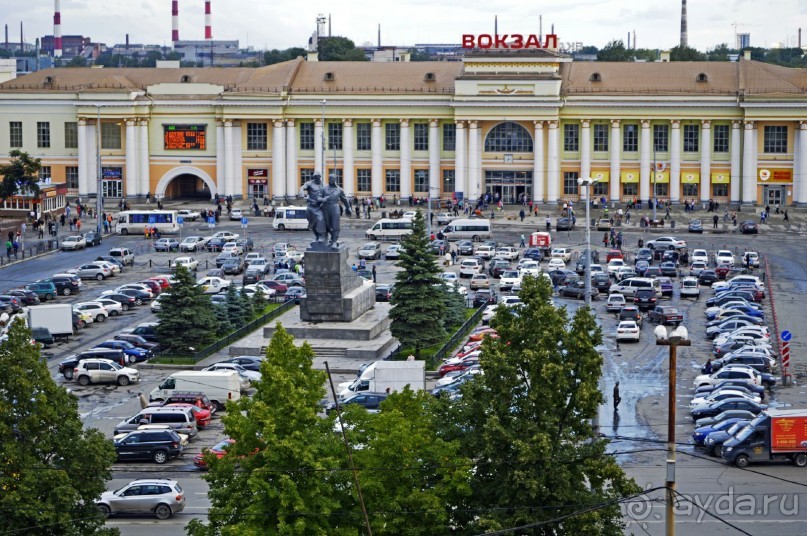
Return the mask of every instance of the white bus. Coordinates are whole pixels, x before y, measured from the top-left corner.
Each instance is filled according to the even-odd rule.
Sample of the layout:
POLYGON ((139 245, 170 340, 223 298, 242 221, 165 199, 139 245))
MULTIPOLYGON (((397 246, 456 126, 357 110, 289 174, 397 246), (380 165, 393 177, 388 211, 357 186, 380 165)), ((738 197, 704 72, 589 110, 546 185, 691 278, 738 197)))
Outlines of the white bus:
POLYGON ((155 228, 162 234, 179 233, 179 227, 177 220, 178 215, 176 210, 131 210, 118 213, 116 227, 116 232, 123 235, 134 234, 143 234, 146 227, 155 228))
POLYGON ((442 231, 448 241, 469 239, 477 242, 491 237, 491 227, 490 220, 482 219, 456 219, 449 223, 442 231))
POLYGON ((393 239, 399 239, 404 236, 408 235, 412 233, 412 221, 409 219, 382 219, 375 223, 371 228, 366 231, 366 237, 371 240, 384 239, 392 238, 393 239))
POLYGON ((308 229, 308 221, 306 215, 306 207, 276 207, 273 222, 273 228, 281 231, 288 230, 303 230, 308 229))

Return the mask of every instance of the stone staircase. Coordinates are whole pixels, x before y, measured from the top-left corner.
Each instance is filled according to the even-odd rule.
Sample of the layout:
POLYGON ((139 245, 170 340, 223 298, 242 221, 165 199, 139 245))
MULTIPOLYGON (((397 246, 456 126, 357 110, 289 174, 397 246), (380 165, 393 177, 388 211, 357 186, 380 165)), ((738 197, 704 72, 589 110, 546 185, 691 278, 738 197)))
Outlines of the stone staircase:
POLYGON ((317 357, 321 359, 332 359, 347 358, 347 348, 339 348, 318 346, 312 345, 312 349, 313 349, 317 357))

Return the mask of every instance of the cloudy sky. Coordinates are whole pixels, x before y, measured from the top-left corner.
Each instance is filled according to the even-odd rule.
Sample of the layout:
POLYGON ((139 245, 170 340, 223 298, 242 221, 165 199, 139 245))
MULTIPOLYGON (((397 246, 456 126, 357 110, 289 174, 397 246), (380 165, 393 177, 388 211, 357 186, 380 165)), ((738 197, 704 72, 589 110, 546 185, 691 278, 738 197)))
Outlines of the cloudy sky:
MULTIPOLYGON (((511 0, 494 7, 495 2, 476 0, 399 0, 395 2, 372 0, 308 0, 212 0, 214 39, 240 40, 241 45, 262 49, 303 46, 314 29, 317 13, 332 14, 332 34, 349 37, 357 43, 376 42, 377 26, 381 23, 383 44, 409 45, 417 43, 459 43, 463 33, 492 33, 494 14, 499 16, 499 33, 538 33, 539 15, 543 15, 543 32, 548 33, 552 23, 562 42, 580 42, 601 47, 614 38, 625 40, 628 32, 635 30, 639 47, 668 48, 677 44, 679 37, 680 3, 676 0, 573 0, 546 2, 531 0, 511 0)), ((807 28, 807 2, 799 0, 688 0, 690 46, 703 50, 724 42, 733 44, 736 21, 737 31, 751 33, 752 46, 768 46, 776 42, 795 46, 799 24, 807 28)), ((128 32, 132 43, 171 44, 171 0, 61 0, 63 35, 80 34, 108 44, 123 43, 128 32)), ((30 3, 13 0, 0 0, 0 20, 9 26, 10 40, 19 41, 19 24, 24 22, 26 41, 52 33, 53 0, 34 0, 30 3)), ((180 39, 202 39, 204 26, 204 0, 180 0, 180 39)))

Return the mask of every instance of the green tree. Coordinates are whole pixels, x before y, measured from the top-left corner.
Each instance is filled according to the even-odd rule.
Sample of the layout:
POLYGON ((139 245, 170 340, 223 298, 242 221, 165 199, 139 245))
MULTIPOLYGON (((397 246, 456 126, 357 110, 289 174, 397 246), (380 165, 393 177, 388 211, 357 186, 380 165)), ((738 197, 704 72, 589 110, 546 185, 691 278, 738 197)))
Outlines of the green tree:
POLYGON ((410 61, 414 62, 425 61, 432 61, 431 56, 427 53, 414 48, 409 50, 410 54, 410 61))
POLYGON ((252 320, 255 316, 255 311, 252 300, 248 294, 241 288, 238 294, 240 302, 244 312, 244 321, 252 320))
POLYGON ((705 61, 707 56, 696 49, 691 47, 678 45, 670 50, 670 61, 705 61))
POLYGON ((598 54, 599 50, 596 46, 583 46, 578 52, 581 54, 598 54))
POLYGON ((737 51, 730 49, 726 43, 722 43, 711 50, 708 50, 706 54, 706 59, 709 61, 729 61, 729 54, 737 53, 737 51))
POLYGON ((16 149, 8 153, 11 159, 9 163, 0 165, 0 176, 2 176, 2 182, 0 182, 0 199, 5 199, 19 194, 28 193, 38 196, 40 189, 38 184, 39 180, 39 172, 41 169, 41 160, 37 158, 33 158, 27 153, 16 149))
POLYGON ((447 286, 444 286, 443 295, 444 293, 445 312, 443 318, 443 325, 446 330, 456 329, 460 325, 466 321, 465 313, 466 311, 465 297, 459 291, 459 283, 455 282, 450 290, 447 286))
POLYGON ((161 309, 156 313, 160 322, 157 328, 157 332, 161 343, 168 353, 182 355, 191 354, 213 341, 218 327, 210 300, 196 283, 192 273, 183 266, 177 266, 176 275, 177 282, 168 289, 164 298, 161 298, 161 309))
POLYGON ((274 49, 264 52, 263 59, 264 65, 269 65, 289 61, 301 56, 306 57, 306 51, 304 48, 296 47, 286 49, 282 50, 274 49))
POLYGON ((597 61, 624 62, 633 61, 633 56, 632 51, 626 50, 623 40, 612 40, 597 53, 597 61))
POLYGON ((21 320, 15 320, 10 327, 8 339, 0 344, 0 429, 0 533, 6 534, 83 536, 119 534, 117 529, 105 529, 94 502, 106 488, 106 481, 111 478, 110 468, 116 456, 113 444, 96 429, 84 429, 78 413, 77 399, 54 381, 38 348, 30 343, 31 333, 21 320))
POLYGON ((363 51, 355 47, 354 41, 344 37, 334 36, 319 39, 318 45, 319 61, 368 61, 363 51))
MULTIPOLYGON (((482 512, 470 522, 476 532, 550 520, 630 495, 639 491, 635 483, 625 475, 612 456, 605 454, 607 442, 596 436, 590 423, 604 399, 598 387, 603 359, 596 348, 602 341, 602 334, 589 308, 580 308, 570 321, 564 308, 556 308, 551 304, 552 288, 545 278, 525 278, 520 296, 523 302, 515 315, 511 308, 500 307, 490 325, 498 330, 500 339, 485 339, 481 356, 483 375, 463 386, 463 397, 453 404, 441 422, 451 422, 455 429, 444 437, 461 439, 463 453, 478 461, 473 474, 471 508, 482 512)), ((622 535, 620 505, 613 504, 564 519, 562 524, 552 524, 534 529, 530 534, 579 534, 622 535)))
POLYGON ((209 458, 209 472, 205 477, 210 487, 208 495, 212 504, 206 525, 194 519, 186 529, 191 536, 252 535, 356 534, 361 522, 360 510, 354 509, 356 516, 343 515, 353 488, 348 471, 338 470, 343 467, 344 450, 330 420, 321 418, 319 402, 324 396, 325 372, 312 369, 314 353, 307 343, 296 348, 291 337, 279 323, 267 349, 265 362, 261 366, 262 379, 257 383, 255 395, 228 403, 226 416, 222 418, 226 435, 236 441, 222 459, 209 458))
POLYGON ((390 301, 392 308, 390 312, 392 334, 407 348, 415 348, 415 357, 419 357, 421 348, 437 344, 446 336, 443 321, 445 306, 442 288, 443 284, 439 277, 440 269, 435 262, 426 232, 425 221, 421 212, 417 211, 413 220, 413 232, 401 241, 402 248, 397 265, 402 269, 396 275, 396 280, 390 301))
POLYGON ((214 310, 214 314, 217 325, 216 332, 219 337, 223 337, 233 331, 233 325, 230 319, 227 308, 225 304, 216 304, 213 306, 214 310))
POLYGON ((77 55, 72 58, 67 64, 67 67, 87 67, 87 60, 83 56, 77 55))
POLYGON ((269 302, 263 292, 257 289, 252 298, 252 305, 254 313, 256 317, 265 314, 269 302))
POLYGON ((226 308, 228 316, 236 325, 241 324, 248 321, 248 311, 246 310, 244 302, 239 292, 234 285, 230 285, 227 289, 225 294, 226 298, 224 307, 226 308))

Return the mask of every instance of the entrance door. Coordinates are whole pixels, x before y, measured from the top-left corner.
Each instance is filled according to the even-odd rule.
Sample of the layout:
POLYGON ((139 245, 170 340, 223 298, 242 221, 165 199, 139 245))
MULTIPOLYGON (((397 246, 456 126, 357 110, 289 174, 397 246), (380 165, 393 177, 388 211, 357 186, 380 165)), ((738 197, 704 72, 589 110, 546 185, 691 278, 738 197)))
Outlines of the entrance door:
POLYGON ((265 195, 265 185, 261 184, 250 184, 251 192, 251 197, 256 198, 263 198, 265 195))
POLYGON ((785 203, 786 187, 782 186, 765 186, 764 199, 765 204, 774 207, 777 205, 784 205, 785 203))
POLYGON ((104 197, 109 198, 122 198, 122 180, 103 180, 102 185, 102 192, 104 197))
POLYGON ((498 196, 504 204, 520 204, 525 196, 532 199, 532 171, 494 170, 486 170, 485 192, 490 194, 492 202, 498 196))

